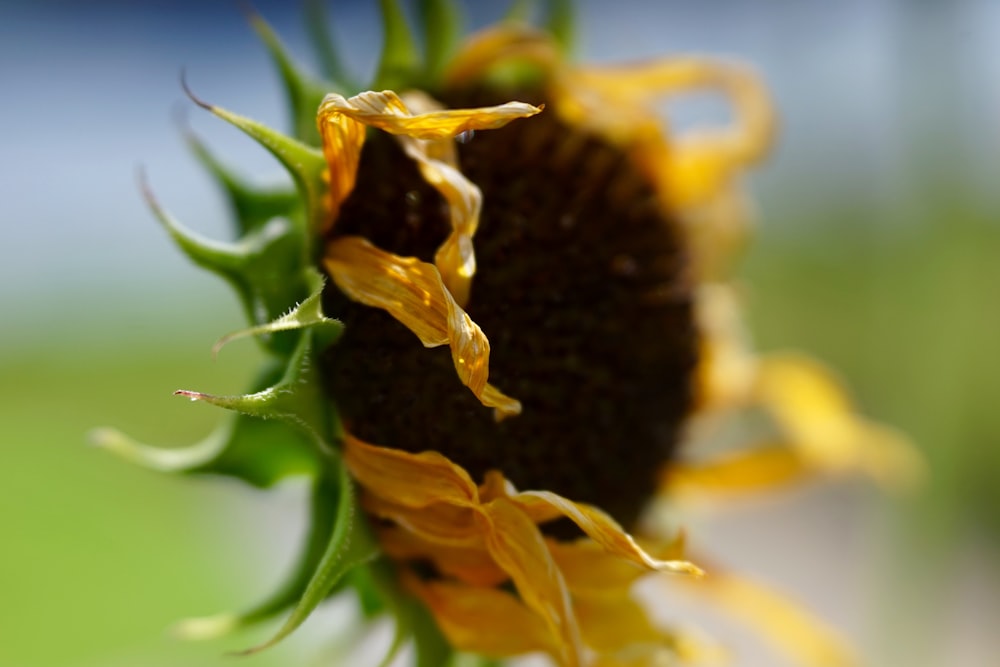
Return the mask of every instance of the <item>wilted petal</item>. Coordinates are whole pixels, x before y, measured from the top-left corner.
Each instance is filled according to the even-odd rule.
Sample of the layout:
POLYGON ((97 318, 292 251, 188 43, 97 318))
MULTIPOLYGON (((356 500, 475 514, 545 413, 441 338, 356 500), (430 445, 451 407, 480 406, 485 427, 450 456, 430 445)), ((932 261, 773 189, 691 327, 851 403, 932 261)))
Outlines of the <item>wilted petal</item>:
POLYGON ((547 504, 578 525, 584 533, 610 553, 650 570, 663 571, 699 576, 703 575, 703 571, 695 565, 685 560, 659 560, 644 551, 620 525, 604 512, 592 506, 573 502, 547 491, 524 491, 511 498, 520 504, 532 505, 539 502, 547 504))
POLYGON ((473 587, 442 581, 421 582, 409 576, 404 582, 431 610, 441 630, 455 648, 492 657, 507 657, 535 651, 544 651, 554 656, 560 656, 560 647, 554 640, 542 618, 509 593, 492 588, 473 587))
POLYGON ((324 263, 338 288, 354 301, 385 310, 419 337, 424 346, 431 347, 449 344, 458 377, 484 405, 496 408, 498 417, 517 414, 521 411, 521 404, 488 384, 489 343, 484 333, 457 303, 444 285, 436 268, 415 258, 402 257, 380 250, 361 237, 348 236, 336 239, 327 246, 324 263))

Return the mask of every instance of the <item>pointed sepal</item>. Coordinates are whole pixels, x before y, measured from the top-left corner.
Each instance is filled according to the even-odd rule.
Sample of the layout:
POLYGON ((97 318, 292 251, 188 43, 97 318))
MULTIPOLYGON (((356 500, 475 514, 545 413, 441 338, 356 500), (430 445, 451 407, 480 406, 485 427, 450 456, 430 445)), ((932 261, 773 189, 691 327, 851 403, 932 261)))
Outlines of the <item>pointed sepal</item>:
POLYGON ((314 287, 312 294, 285 314, 273 321, 227 334, 218 340, 212 348, 213 357, 227 344, 236 339, 249 336, 270 335, 280 332, 292 331, 308 328, 312 329, 317 347, 323 348, 333 343, 342 331, 343 325, 337 320, 326 317, 322 309, 322 299, 324 279, 317 271, 309 270, 312 277, 310 281, 314 287))
MULTIPOLYGON (((137 465, 160 472, 183 474, 215 474, 239 479, 257 488, 269 488, 289 477, 298 476, 315 476, 321 465, 321 456, 314 443, 301 430, 281 421, 265 421, 241 414, 232 414, 203 440, 187 447, 174 448, 156 447, 141 443, 115 429, 105 428, 95 430, 89 435, 93 444, 137 465)), ((281 374, 272 371, 262 375, 256 387, 270 387, 281 374)))
POLYGON ((351 76, 342 59, 329 30, 329 21, 326 11, 327 0, 306 0, 304 10, 307 32, 318 60, 321 71, 324 77, 333 83, 342 91, 358 91, 363 87, 351 76))
MULTIPOLYGON (((295 303, 309 293, 306 273, 301 269, 303 238, 286 218, 273 218, 262 227, 251 232, 235 243, 226 243, 207 239, 187 229, 161 208, 145 183, 141 183, 144 196, 154 215, 178 246, 192 262, 218 275, 230 283, 242 301, 248 319, 258 325, 279 317, 284 313, 288 303, 295 303)), ((278 352, 287 352, 288 342, 272 336, 262 342, 278 352)))
POLYGON ((421 59, 413 36, 404 14, 396 0, 380 0, 383 25, 383 47, 373 86, 375 90, 389 89, 398 90, 412 88, 421 84, 420 75, 422 68, 421 59))
MULTIPOLYGON (((306 205, 308 229, 301 230, 307 240, 314 238, 329 214, 327 191, 327 163, 321 150, 272 129, 261 123, 206 102, 194 95, 183 79, 182 84, 186 93, 198 105, 240 129, 276 157, 289 173, 306 205)), ((312 250, 307 245, 305 259, 307 264, 312 262, 312 250)))
POLYGON ((259 229, 272 219, 278 217, 290 218, 297 215, 302 215, 300 201, 297 193, 293 188, 263 189, 251 186, 215 157, 189 127, 184 126, 183 131, 187 144, 196 158, 217 182, 228 200, 236 226, 237 235, 242 236, 259 229))
POLYGON ((330 451, 336 427, 334 409, 323 392, 313 358, 314 338, 311 331, 307 330, 299 336, 298 344, 288 361, 285 373, 278 382, 257 392, 241 395, 222 396, 187 390, 177 390, 174 394, 253 417, 265 419, 276 419, 298 427, 308 434, 322 451, 330 451))
POLYGON ((424 52, 424 69, 429 82, 438 82, 449 59, 458 41, 461 30, 461 20, 458 5, 452 0, 419 0, 418 9, 420 22, 423 34, 424 52))
POLYGON ((300 141, 312 146, 319 146, 320 139, 316 124, 316 112, 325 94, 331 91, 332 85, 317 80, 308 75, 295 63, 277 35, 268 23, 260 15, 253 13, 250 17, 251 24, 265 45, 280 74, 288 100, 294 136, 300 141))

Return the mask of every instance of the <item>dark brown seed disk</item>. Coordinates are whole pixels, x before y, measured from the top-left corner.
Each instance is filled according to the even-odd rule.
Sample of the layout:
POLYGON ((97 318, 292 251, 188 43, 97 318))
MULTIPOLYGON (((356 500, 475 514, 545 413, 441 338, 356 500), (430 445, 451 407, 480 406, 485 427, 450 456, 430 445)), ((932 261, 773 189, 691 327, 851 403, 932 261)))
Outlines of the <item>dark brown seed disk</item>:
MULTIPOLYGON (((498 422, 458 380, 448 347, 425 349, 413 334, 383 311, 352 303, 330 282, 323 299, 327 313, 345 322, 344 336, 322 355, 323 377, 348 430, 366 442, 416 452, 435 449, 467 469, 477 482, 488 469, 499 469, 520 489, 544 489, 603 508, 624 524, 631 525, 655 488, 655 473, 670 458, 692 399, 692 376, 698 354, 683 239, 657 202, 651 186, 621 150, 584 131, 564 125, 550 109, 537 116, 515 121, 503 129, 480 132, 459 147, 461 171, 482 190, 485 206, 474 242, 478 267, 466 309, 491 341, 490 383, 523 403, 523 414, 498 422)), ((445 204, 389 136, 375 132, 364 146, 356 187, 341 209, 334 233, 362 235, 384 250, 429 261, 449 230, 445 204)), ((446 98, 451 107, 495 103, 496 99, 465 95, 446 98)), ((525 95, 502 98, 533 101, 525 95)))

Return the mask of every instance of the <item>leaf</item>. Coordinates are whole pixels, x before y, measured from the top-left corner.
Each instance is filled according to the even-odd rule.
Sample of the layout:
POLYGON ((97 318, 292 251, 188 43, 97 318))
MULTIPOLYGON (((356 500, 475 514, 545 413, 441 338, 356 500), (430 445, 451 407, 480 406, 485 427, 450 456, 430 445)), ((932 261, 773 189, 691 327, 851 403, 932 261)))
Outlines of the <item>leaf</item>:
POLYGON ((311 613, 328 595, 344 574, 354 568, 370 561, 377 555, 378 550, 363 516, 358 516, 353 489, 353 483, 344 466, 338 462, 336 476, 339 489, 336 514, 333 523, 333 528, 329 541, 317 567, 292 613, 274 636, 265 643, 238 653, 244 655, 253 654, 273 646, 289 635, 302 624, 311 613))

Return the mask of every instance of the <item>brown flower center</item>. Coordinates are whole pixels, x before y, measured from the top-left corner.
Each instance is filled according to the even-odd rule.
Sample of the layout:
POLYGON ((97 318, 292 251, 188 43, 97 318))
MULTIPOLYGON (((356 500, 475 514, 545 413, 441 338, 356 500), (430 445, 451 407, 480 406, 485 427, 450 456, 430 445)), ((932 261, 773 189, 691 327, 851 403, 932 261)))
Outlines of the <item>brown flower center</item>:
MULTIPOLYGON (((671 455, 692 399, 692 378, 698 347, 682 237, 658 204, 651 186, 621 150, 588 133, 564 124, 550 109, 535 118, 516 121, 502 129, 478 133, 459 147, 461 171, 484 192, 481 223, 474 240, 478 266, 466 310, 491 340, 490 383, 522 402, 523 414, 500 422, 458 381, 448 347, 425 349, 415 335, 383 311, 351 302, 329 282, 323 299, 326 312, 346 324, 342 338, 322 355, 324 378, 347 429, 366 442, 416 452, 435 449, 462 466, 479 482, 488 469, 498 469, 520 489, 547 489, 573 500, 598 505, 628 527, 654 490, 656 471, 671 455)), ((333 233, 362 235, 384 250, 429 261, 449 231, 446 205, 389 136, 375 132, 364 146, 356 188, 342 207, 333 233)), ((441 96, 452 107, 496 103, 495 96, 441 96)), ((502 98, 537 102, 530 94, 502 98)))

